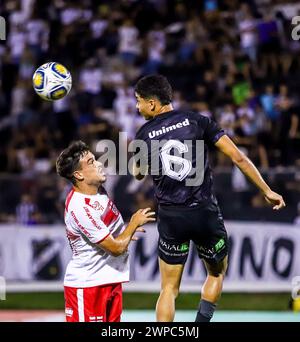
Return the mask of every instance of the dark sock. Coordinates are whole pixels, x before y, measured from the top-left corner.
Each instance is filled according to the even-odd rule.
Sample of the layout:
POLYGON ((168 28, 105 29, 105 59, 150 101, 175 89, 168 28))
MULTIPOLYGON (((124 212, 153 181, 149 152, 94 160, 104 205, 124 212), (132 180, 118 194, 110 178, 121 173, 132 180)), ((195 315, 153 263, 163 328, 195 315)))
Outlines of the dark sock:
POLYGON ((201 299, 195 322, 210 322, 211 319, 214 313, 216 306, 216 304, 214 304, 203 299, 201 299))

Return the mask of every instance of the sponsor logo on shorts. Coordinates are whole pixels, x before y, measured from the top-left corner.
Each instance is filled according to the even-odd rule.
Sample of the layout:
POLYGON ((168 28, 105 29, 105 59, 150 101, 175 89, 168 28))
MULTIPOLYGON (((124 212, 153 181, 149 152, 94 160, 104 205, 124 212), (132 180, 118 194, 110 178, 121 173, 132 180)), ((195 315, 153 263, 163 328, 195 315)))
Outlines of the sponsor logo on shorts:
POLYGON ((189 250, 189 243, 177 244, 171 244, 166 242, 161 239, 160 240, 160 249, 164 251, 171 252, 177 252, 185 254, 187 254, 189 250))
POLYGON ((225 241, 222 237, 215 245, 210 248, 198 245, 197 248, 200 255, 207 258, 213 258, 222 251, 223 251, 226 245, 225 246, 225 241))
POLYGON ((187 243, 183 243, 180 247, 181 252, 184 252, 189 250, 189 244, 187 243))
POLYGON ((217 253, 225 246, 225 242, 223 238, 221 238, 215 245, 215 252, 217 253))
POLYGON ((201 246, 197 246, 197 248, 199 252, 202 256, 209 257, 213 257, 215 250, 214 252, 214 248, 208 248, 201 246))
POLYGON ((65 311, 66 316, 71 317, 73 316, 73 309, 71 308, 66 308, 65 311))

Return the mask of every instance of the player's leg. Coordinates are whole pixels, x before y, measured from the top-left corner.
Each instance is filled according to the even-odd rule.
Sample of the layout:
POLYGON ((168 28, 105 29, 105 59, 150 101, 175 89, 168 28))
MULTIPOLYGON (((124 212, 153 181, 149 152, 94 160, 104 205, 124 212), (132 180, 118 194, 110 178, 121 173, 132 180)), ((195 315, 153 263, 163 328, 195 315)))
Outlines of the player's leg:
POLYGON ((181 210, 177 208, 162 208, 160 205, 158 212, 158 231, 159 233, 158 248, 159 263, 161 279, 161 290, 156 307, 156 315, 157 321, 168 322, 173 321, 175 313, 175 300, 178 295, 184 265, 188 257, 190 240, 188 233, 188 228, 185 219, 187 215, 185 210, 181 210))
POLYGON ((206 261, 204 261, 205 266, 208 274, 205 282, 203 285, 201 293, 202 295, 201 297, 206 300, 215 303, 219 300, 221 294, 223 283, 224 278, 227 267, 228 257, 226 256, 223 260, 216 264, 211 264, 206 261))
POLYGON ((68 287, 65 286, 64 288, 65 308, 66 322, 79 322, 78 309, 77 290, 76 288, 68 287))
POLYGON ((184 268, 184 264, 168 264, 159 257, 159 264, 161 279, 161 291, 156 306, 156 318, 158 322, 171 322, 174 320, 175 312, 175 301, 178 295, 182 274, 184 268))
POLYGON ((199 256, 204 260, 207 271, 207 277, 201 292, 201 299, 198 312, 196 318, 196 322, 209 322, 211 319, 215 310, 217 302, 221 294, 224 277, 227 267, 228 242, 226 229, 225 228, 222 215, 218 206, 212 203, 202 209, 201 216, 198 221, 201 223, 201 229, 197 240, 195 241, 199 256))
POLYGON ((209 322, 212 317, 221 294, 223 283, 224 278, 227 267, 227 255, 223 260, 215 264, 209 263, 208 261, 204 261, 207 271, 207 277, 202 287, 201 295, 201 299, 199 307, 196 318, 195 322, 209 322))
POLYGON ((111 294, 111 285, 104 285, 102 286, 96 286, 83 289, 83 292, 78 294, 79 304, 79 310, 83 318, 84 319, 80 321, 91 322, 108 322, 107 313, 107 307, 111 294))
POLYGON ((78 288, 66 287, 64 288, 66 321, 69 322, 106 322, 106 313, 107 301, 109 297, 110 293, 105 286, 94 286, 96 287, 84 288, 78 288))
POLYGON ((121 318, 122 310, 122 285, 123 284, 119 283, 118 284, 114 284, 110 286, 111 288, 111 295, 109 301, 108 301, 106 310, 107 322, 120 322, 121 318))

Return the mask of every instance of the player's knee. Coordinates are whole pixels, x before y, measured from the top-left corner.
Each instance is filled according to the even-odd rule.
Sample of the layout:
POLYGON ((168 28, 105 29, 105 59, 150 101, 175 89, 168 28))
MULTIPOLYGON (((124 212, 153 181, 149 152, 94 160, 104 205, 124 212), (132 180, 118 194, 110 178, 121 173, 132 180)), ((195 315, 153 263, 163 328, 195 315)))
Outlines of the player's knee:
POLYGON ((170 294, 175 297, 176 299, 179 293, 179 288, 176 286, 175 286, 168 284, 169 285, 165 285, 162 289, 163 292, 170 294))
POLYGON ((208 269, 207 267, 208 273, 209 275, 215 277, 224 277, 227 269, 227 263, 226 261, 222 261, 221 263, 214 265, 209 265, 208 269))
POLYGON ((228 262, 228 258, 226 255, 222 260, 216 263, 211 263, 205 262, 205 264, 208 274, 214 277, 218 277, 222 276, 224 277, 227 270, 228 262))
POLYGON ((209 276, 216 277, 214 278, 224 277, 224 274, 226 274, 217 270, 211 270, 208 272, 209 276))

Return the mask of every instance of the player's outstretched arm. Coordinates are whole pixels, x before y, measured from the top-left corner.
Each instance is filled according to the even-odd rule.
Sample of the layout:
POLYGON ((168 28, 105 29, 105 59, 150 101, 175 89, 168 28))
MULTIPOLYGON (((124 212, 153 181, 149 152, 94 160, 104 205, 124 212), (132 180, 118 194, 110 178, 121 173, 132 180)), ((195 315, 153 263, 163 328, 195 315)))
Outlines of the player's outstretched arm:
POLYGON ((231 158, 233 162, 262 192, 267 202, 273 205, 273 209, 277 210, 285 207, 285 203, 282 196, 271 190, 270 188, 264 180, 258 170, 248 157, 242 152, 238 148, 230 138, 226 135, 224 135, 215 143, 216 147, 226 155, 231 158))
POLYGON ((135 232, 146 232, 141 226, 149 222, 155 221, 155 218, 151 217, 156 213, 151 211, 150 212, 151 208, 144 209, 140 209, 134 214, 132 216, 129 223, 123 232, 119 236, 115 238, 110 234, 102 241, 98 245, 102 248, 106 250, 106 251, 114 256, 118 256, 122 254, 126 251, 131 240, 136 240, 133 236, 135 232))

